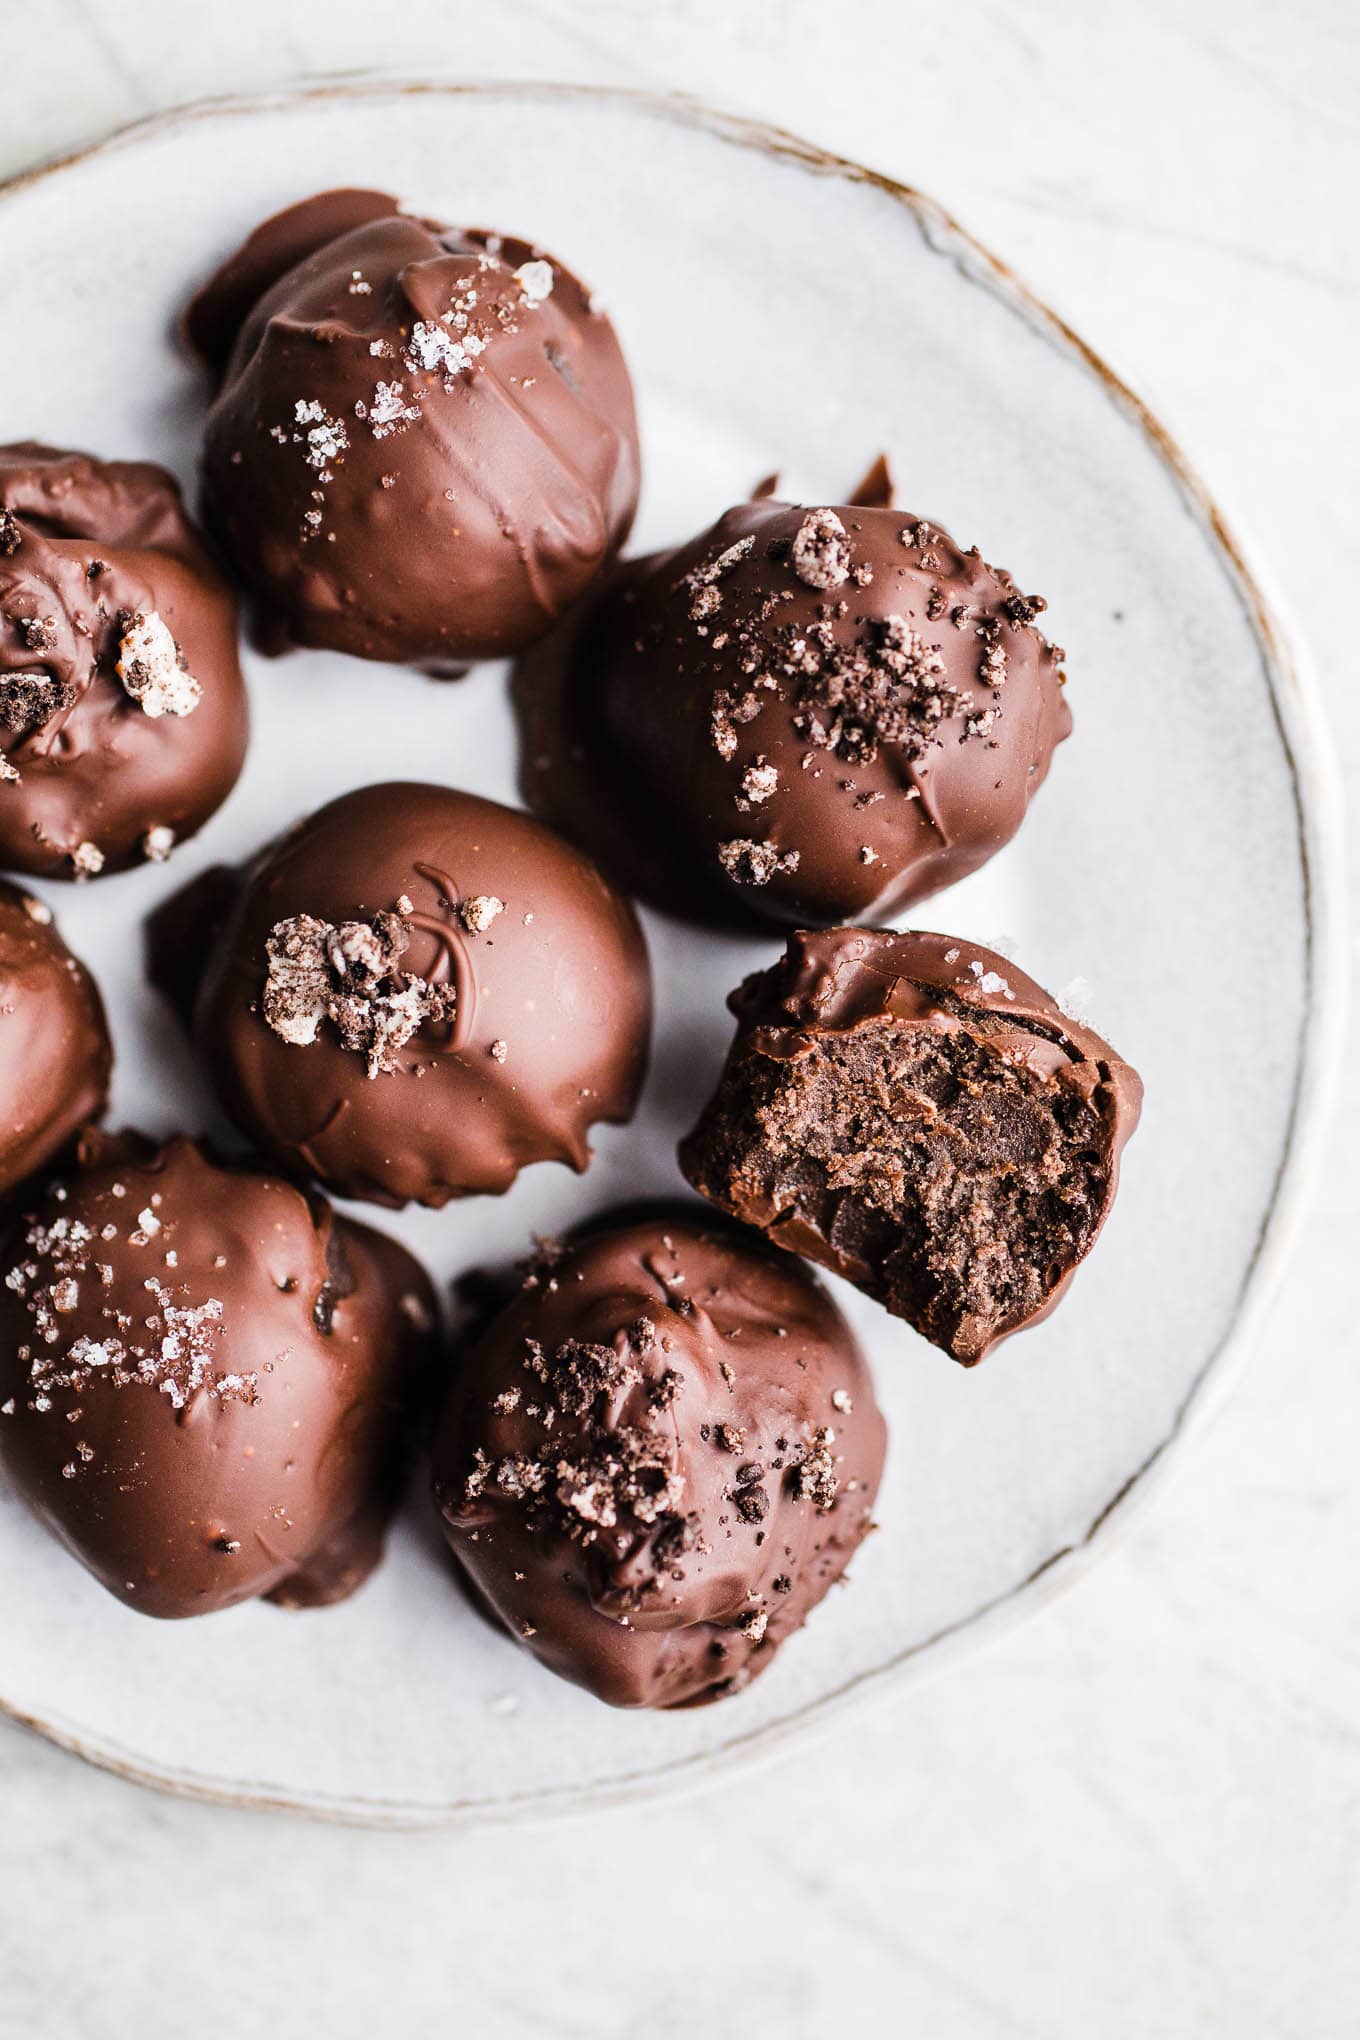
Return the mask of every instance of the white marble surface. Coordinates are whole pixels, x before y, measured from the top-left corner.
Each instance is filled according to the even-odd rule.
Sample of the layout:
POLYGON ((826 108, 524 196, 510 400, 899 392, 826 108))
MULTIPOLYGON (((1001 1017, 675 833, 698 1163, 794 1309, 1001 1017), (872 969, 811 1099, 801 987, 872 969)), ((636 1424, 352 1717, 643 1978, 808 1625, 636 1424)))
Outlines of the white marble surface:
MULTIPOLYGON (((701 1798, 532 1832, 469 1838, 360 1835, 176 1804, 100 1776, 13 1729, 0 1727, 0 2040, 194 2040, 430 2034, 656 2036, 902 2031, 931 2040, 1154 2040, 1351 2040, 1360 2023, 1360 1606, 1360 1404, 1351 1284, 1360 1208, 1350 1155, 1360 1138, 1360 1082, 1348 1077, 1306 1237, 1237 1394, 1133 1533, 1076 1594, 945 1677, 858 1714, 828 1742, 701 1798)), ((1354 374, 1360 289, 1360 12, 1347 0, 1146 0, 1134 11, 1069 0, 983 0, 928 11, 893 0, 504 0, 496 9, 420 0, 387 11, 347 0, 44 0, 0 76, 0 173, 12 172, 157 107, 203 93, 273 86, 326 67, 577 78, 680 88, 781 123, 931 190, 1040 288, 1160 411, 1268 559, 1316 654, 1350 791, 1360 788, 1360 688, 1351 617, 1360 534, 1360 387, 1354 374)), ((8 276, 0 330, 23 313, 21 280, 8 276)))

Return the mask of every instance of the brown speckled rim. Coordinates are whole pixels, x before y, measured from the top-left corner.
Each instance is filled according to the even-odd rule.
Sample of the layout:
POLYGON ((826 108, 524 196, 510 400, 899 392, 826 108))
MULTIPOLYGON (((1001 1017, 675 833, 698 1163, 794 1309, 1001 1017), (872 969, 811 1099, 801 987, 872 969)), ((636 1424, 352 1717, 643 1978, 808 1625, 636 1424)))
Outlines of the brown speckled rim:
POLYGON ((1203 1364, 1161 1444, 1093 1517, 1082 1537, 1053 1554, 1033 1573, 964 1619, 771 1724, 732 1736, 716 1750, 592 1785, 437 1804, 292 1793, 276 1783, 228 1783, 194 1772, 153 1766, 55 1716, 38 1718, 0 1699, 0 1713, 117 1776, 189 1799, 269 1810, 287 1810, 359 1826, 406 1829, 503 1824, 628 1803, 700 1785, 742 1763, 772 1757, 843 1709, 904 1677, 946 1667, 962 1650, 996 1636, 1083 1576, 1150 1496, 1179 1443, 1221 1406, 1288 1255, 1320 1147, 1344 1034, 1346 977, 1339 781, 1312 673, 1205 485, 1162 424, 1082 339, 937 203, 922 193, 774 127, 718 112, 687 97, 584 85, 443 82, 368 75, 319 79, 278 93, 202 101, 133 124, 100 143, 30 171, 0 187, 0 205, 70 167, 196 122, 247 117, 320 101, 399 100, 415 95, 523 102, 606 103, 701 131, 723 144, 785 161, 812 175, 870 188, 907 210, 930 245, 1099 381, 1110 401, 1140 430, 1169 473, 1189 513, 1209 535, 1258 642, 1282 751, 1290 770, 1304 898, 1306 995, 1286 1133, 1272 1190, 1226 1331, 1203 1364))

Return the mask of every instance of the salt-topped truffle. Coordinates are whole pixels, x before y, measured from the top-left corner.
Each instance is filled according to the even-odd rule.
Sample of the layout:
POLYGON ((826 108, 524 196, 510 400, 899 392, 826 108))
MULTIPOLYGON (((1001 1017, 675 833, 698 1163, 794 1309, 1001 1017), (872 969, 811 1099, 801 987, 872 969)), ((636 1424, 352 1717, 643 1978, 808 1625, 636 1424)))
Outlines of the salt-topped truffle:
POLYGON ((324 807, 261 855, 214 942, 194 1007, 193 1035, 224 1106, 254 1145, 342 1194, 394 1205, 506 1190, 527 1163, 552 1158, 585 1169, 591 1125, 630 1118, 645 1069, 650 1015, 650 981, 644 941, 632 907, 581 854, 522 813, 446 788, 396 782, 348 793, 324 807))
POLYGON ((419 1266, 389 1239, 335 1215, 325 1200, 254 1168, 221 1166, 183 1136, 161 1147, 126 1136, 94 1145, 86 1164, 48 1188, 0 1247, 0 1472, 37 1515, 112 1594, 144 1613, 168 1618, 208 1613, 263 1594, 292 1606, 327 1604, 351 1592, 378 1562, 402 1467, 403 1440, 424 1385, 435 1307, 419 1266))
POLYGON ((433 1481, 445 1535, 480 1600, 544 1665, 617 1706, 664 1708, 712 1701, 739 1690, 763 1669, 840 1576, 869 1528, 887 1440, 867 1368, 848 1327, 821 1286, 792 1260, 689 1214, 601 1224, 532 1262, 519 1291, 462 1356, 433 1448, 433 1481))
POLYGON ((241 771, 248 734, 247 700, 237 654, 235 604, 184 512, 177 486, 168 472, 148 464, 101 461, 29 442, 0 447, 0 865, 19 871, 82 881, 169 853, 175 843, 193 835, 224 801, 241 771))
POLYGON ((105 1107, 113 1053, 101 998, 92 978, 63 943, 48 906, 0 881, 0 1195, 4 1195, 51 1160, 85 1124, 97 1118, 105 1107))
POLYGON ((1095 1241, 1116 1195, 1121 1150, 1137 1124, 1143 1089, 1135 1070, 1005 958, 958 937, 854 928, 793 934, 779 963, 747 980, 729 1000, 739 1028, 715 1094, 679 1155, 694 1188, 776 1244, 835 1270, 967 1366, 977 1362, 997 1341, 1049 1314, 1095 1241))
POLYGON ((557 259, 523 241, 414 218, 381 193, 333 190, 264 222, 195 300, 185 318, 188 337, 221 380, 206 426, 204 515, 260 604, 267 636, 438 669, 523 649, 562 615, 625 537, 636 506, 640 464, 630 380, 611 323, 557 259))
POLYGON ((522 740, 521 787, 528 806, 588 849, 634 891, 671 912, 700 921, 829 921, 889 915, 973 871, 1013 836, 1072 721, 1063 694, 1062 656, 1036 627, 1044 604, 932 523, 890 507, 881 463, 850 506, 805 508, 764 496, 733 509, 691 543, 613 569, 591 600, 521 664, 514 687, 522 740))

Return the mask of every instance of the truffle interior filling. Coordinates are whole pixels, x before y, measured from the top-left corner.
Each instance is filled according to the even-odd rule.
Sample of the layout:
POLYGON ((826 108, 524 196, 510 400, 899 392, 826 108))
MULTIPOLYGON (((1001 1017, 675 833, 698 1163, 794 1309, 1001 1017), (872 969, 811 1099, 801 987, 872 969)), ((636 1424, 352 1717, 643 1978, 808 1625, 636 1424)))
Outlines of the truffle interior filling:
POLYGON ((806 1052, 787 1062, 750 1051, 723 1084, 704 1140, 705 1176, 740 1210, 754 1200, 772 1212, 768 1227, 801 1221, 867 1270, 862 1286, 965 1364, 977 1359, 1002 1327, 1038 1310, 1085 1251, 1098 1225, 1108 1190, 1108 1146, 1099 1109, 1069 1075, 1045 1076, 971 1032, 890 1024, 813 1038, 806 1052), (711 1181, 712 1160, 728 1156, 721 1187, 711 1181))

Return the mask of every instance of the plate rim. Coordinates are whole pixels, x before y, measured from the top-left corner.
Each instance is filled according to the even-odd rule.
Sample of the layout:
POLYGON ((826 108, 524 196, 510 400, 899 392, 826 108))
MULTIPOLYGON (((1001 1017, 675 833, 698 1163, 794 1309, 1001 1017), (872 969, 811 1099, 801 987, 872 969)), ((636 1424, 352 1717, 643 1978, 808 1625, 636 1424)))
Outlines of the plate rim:
POLYGON ((773 1760, 839 1715, 900 1683, 943 1672, 962 1655, 1004 1634, 1081 1580, 1116 1544, 1159 1488, 1187 1440, 1217 1415, 1248 1359, 1253 1335, 1285 1266, 1312 1185, 1341 1058, 1348 995, 1341 782, 1315 667, 1261 561, 1236 533, 1206 484, 1167 428, 1107 362, 1006 263, 926 193, 771 123, 721 110, 692 95, 586 83, 507 79, 479 80, 366 70, 309 76, 280 89, 200 98, 144 117, 96 141, 0 181, 0 232, 8 203, 63 172, 201 121, 279 112, 316 102, 428 96, 612 104, 701 131, 720 141, 793 163, 807 172, 875 190, 911 214, 933 251, 952 260, 1100 383, 1108 400, 1141 432, 1214 549, 1259 646, 1278 737, 1290 777, 1303 886, 1305 996, 1288 1121, 1268 1202, 1225 1332, 1204 1361, 1162 1441, 1093 1516, 1082 1535, 974 1612, 766 1726, 733 1734, 713 1750, 596 1783, 441 1803, 291 1791, 278 1785, 229 1782, 183 1767, 159 1766, 50 1712, 35 1714, 0 1695, 0 1716, 115 1776, 192 1801, 293 1813, 342 1825, 400 1830, 523 1825, 590 1810, 679 1796, 737 1768, 773 1760))

